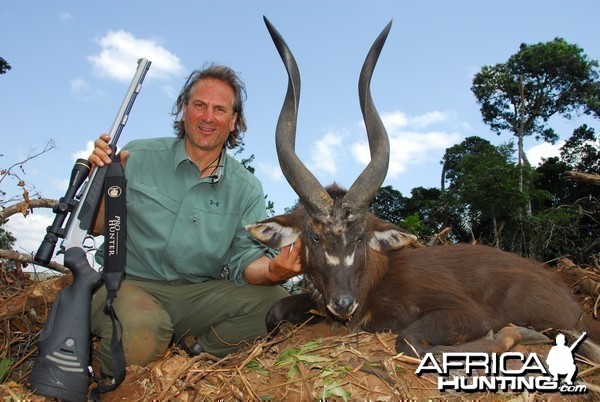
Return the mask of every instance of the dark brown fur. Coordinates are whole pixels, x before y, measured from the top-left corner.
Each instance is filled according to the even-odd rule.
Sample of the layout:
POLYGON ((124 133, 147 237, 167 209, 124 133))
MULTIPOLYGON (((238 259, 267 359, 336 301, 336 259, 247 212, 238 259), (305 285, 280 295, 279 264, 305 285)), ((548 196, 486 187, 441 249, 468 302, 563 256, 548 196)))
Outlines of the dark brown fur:
MULTIPOLYGON (((434 349, 429 346, 463 344, 483 337, 492 329, 495 333, 509 324, 533 328, 538 331, 553 329, 585 330, 593 341, 599 342, 600 328, 598 322, 587 318, 567 287, 558 276, 537 262, 486 246, 462 245, 449 245, 424 248, 407 248, 383 253, 368 249, 364 274, 357 288, 358 308, 348 323, 352 328, 372 332, 390 330, 398 334, 397 350, 412 353, 406 341, 422 353, 434 349)), ((308 311, 315 308, 326 312, 318 289, 335 284, 314 283, 316 294, 294 296, 273 307, 267 319, 270 330, 283 320, 298 322, 309 317, 308 311)))

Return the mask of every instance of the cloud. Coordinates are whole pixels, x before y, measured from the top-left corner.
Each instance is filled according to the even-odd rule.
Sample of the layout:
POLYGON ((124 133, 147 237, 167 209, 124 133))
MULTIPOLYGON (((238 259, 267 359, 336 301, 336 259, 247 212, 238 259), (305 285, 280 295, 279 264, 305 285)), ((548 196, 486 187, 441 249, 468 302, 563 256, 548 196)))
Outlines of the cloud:
POLYGON ((337 131, 329 131, 320 139, 315 142, 311 151, 311 157, 307 164, 308 169, 313 172, 325 172, 334 175, 337 173, 338 160, 339 156, 339 150, 342 145, 342 139, 347 135, 343 132, 337 131))
POLYGON ((284 178, 283 174, 279 166, 279 165, 269 162, 258 162, 257 166, 262 175, 266 176, 271 180, 277 182, 283 182, 284 178))
POLYGON ((73 162, 80 158, 87 159, 91 154, 94 149, 94 141, 87 141, 85 149, 80 150, 73 153, 71 155, 73 162))
POLYGON ((397 111, 395 112, 387 113, 382 115, 382 121, 383 119, 387 130, 396 131, 404 128, 421 129, 432 126, 438 123, 447 122, 451 115, 448 113, 437 111, 428 112, 422 115, 416 116, 409 116, 402 112, 397 111))
POLYGON ((64 22, 69 21, 72 19, 72 14, 64 11, 59 13, 58 18, 60 22, 64 22))
MULTIPOLYGON (((5 229, 13 234, 16 239, 14 250, 22 253, 35 254, 46 234, 46 228, 52 224, 55 216, 50 209, 42 208, 35 210, 26 217, 20 214, 12 215, 4 226, 5 229)), ((94 259, 95 248, 99 246, 103 241, 103 236, 92 239, 86 240, 83 246, 89 264, 95 269, 99 268, 94 259)), ((60 247, 62 240, 59 240, 52 256, 52 260, 60 264, 64 263, 63 254, 56 254, 60 247)), ((29 265, 24 271, 31 271, 44 272, 47 268, 29 265)))
POLYGON ((15 250, 24 253, 35 253, 40 245, 43 238, 46 232, 46 228, 52 224, 54 217, 49 211, 44 213, 41 209, 37 209, 26 217, 20 214, 12 215, 4 227, 16 237, 15 250))
POLYGON ((89 84, 85 79, 81 78, 76 78, 70 81, 70 89, 72 94, 76 97, 80 99, 87 100, 92 100, 102 95, 101 91, 89 85, 89 84))
POLYGON ((114 31, 110 30, 103 36, 95 41, 101 46, 100 53, 87 57, 92 63, 94 73, 102 77, 114 78, 120 81, 129 82, 133 75, 132 71, 133 67, 139 58, 148 58, 152 63, 151 72, 148 77, 160 79, 168 79, 172 76, 179 76, 185 71, 185 67, 181 64, 180 58, 160 45, 158 39, 141 39, 128 32, 122 30, 114 31))
MULTIPOLYGON (((435 111, 416 116, 410 116, 398 111, 381 115, 383 123, 386 127, 390 141, 390 163, 387 177, 396 178, 407 170, 408 166, 425 162, 437 157, 447 148, 457 143, 464 137, 455 127, 465 127, 462 123, 455 121, 454 116, 450 113, 435 111)), ((371 158, 367 140, 360 140, 351 145, 351 150, 354 157, 359 163, 367 165, 371 158)))
POLYGON ((537 167, 543 162, 542 159, 551 157, 560 156, 560 148, 564 145, 564 141, 558 143, 553 145, 547 142, 541 143, 530 148, 526 152, 527 157, 531 165, 537 167))

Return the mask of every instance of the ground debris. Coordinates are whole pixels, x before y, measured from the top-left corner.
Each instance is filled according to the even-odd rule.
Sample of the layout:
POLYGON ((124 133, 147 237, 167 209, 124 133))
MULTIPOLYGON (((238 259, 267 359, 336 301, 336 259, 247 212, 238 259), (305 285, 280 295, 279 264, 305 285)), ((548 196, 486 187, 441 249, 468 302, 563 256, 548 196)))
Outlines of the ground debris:
MULTIPOLYGON (((246 348, 221 359, 205 354, 191 358, 174 346, 163 358, 145 367, 128 366, 125 381, 115 391, 102 395, 102 401, 313 401, 317 400, 340 401, 399 401, 403 400, 432 401, 493 401, 592 400, 600 398, 600 367, 582 359, 578 360, 579 375, 578 383, 588 385, 588 393, 576 396, 567 396, 556 393, 546 394, 538 392, 508 393, 479 392, 475 393, 442 392, 437 389, 437 378, 432 372, 419 376, 415 374, 419 360, 395 353, 395 335, 391 333, 349 333, 346 328, 318 324, 283 328, 276 337, 260 340, 246 348)), ((50 309, 50 304, 58 289, 44 291, 48 301, 34 305, 27 304, 0 320, 0 363, 0 375, 4 375, 4 382, 0 384, 0 398, 7 401, 18 400, 45 401, 44 397, 34 395, 24 386, 35 358, 37 337, 50 309)), ((571 266, 565 261, 559 264, 560 269, 566 272, 565 278, 584 305, 587 313, 594 315, 597 305, 599 276, 587 268, 571 266)), ((12 300, 27 299, 24 294, 43 285, 20 273, 1 271, 0 276, 0 309, 12 300)), ((545 357, 550 345, 518 346, 515 350, 525 354, 532 352, 545 357)))

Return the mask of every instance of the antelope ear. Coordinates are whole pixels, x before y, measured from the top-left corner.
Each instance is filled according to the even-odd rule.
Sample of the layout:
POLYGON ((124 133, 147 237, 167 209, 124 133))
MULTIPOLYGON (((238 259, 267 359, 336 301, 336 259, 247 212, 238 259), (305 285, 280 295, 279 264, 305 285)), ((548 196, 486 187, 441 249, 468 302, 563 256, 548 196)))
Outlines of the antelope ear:
POLYGON ((417 240, 417 236, 398 230, 392 229, 386 231, 378 232, 374 232, 369 242, 369 246, 375 250, 378 251, 389 249, 397 250, 405 247, 417 240))
POLYGON ((369 241, 369 246, 376 251, 389 250, 399 250, 418 240, 416 236, 405 231, 392 223, 379 219, 375 219, 373 222, 373 235, 369 241))
POLYGON ((300 234, 299 230, 292 226, 288 215, 279 215, 266 220, 245 226, 245 228, 252 236, 263 244, 272 248, 279 249, 295 242, 298 238, 300 234))

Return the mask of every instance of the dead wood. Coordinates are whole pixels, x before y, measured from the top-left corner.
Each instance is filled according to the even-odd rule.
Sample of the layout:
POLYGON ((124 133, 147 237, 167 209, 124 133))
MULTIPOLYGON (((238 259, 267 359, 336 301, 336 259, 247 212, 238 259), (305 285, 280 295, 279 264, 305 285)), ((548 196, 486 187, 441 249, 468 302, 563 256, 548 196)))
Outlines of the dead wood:
POLYGON ((32 281, 21 291, 0 300, 0 320, 24 314, 27 310, 37 308, 41 306, 48 310, 52 303, 55 299, 58 292, 67 286, 72 282, 72 276, 68 275, 62 275, 39 282, 37 281, 32 281))
POLYGON ((452 231, 452 227, 447 227, 443 229, 443 230, 436 234, 432 236, 428 242, 427 242, 426 246, 430 247, 433 246, 447 243, 447 238, 448 234, 452 231))
POLYGON ((563 174, 564 179, 568 181, 575 181, 582 182, 595 185, 600 185, 600 175, 593 173, 588 173, 572 171, 565 171, 563 174))
POLYGON ((22 213, 25 215, 31 211, 36 208, 53 208, 59 201, 52 199, 40 198, 42 199, 35 199, 25 200, 9 206, 5 208, 0 211, 0 222, 3 221, 13 215, 18 213, 22 213))
MULTIPOLYGON (((33 255, 25 253, 21 253, 13 250, 0 249, 0 259, 6 259, 18 262, 25 265, 32 264, 37 264, 34 259, 33 255)), ((68 274, 70 271, 65 267, 61 264, 51 261, 46 267, 54 271, 59 272, 63 274, 68 274)))

